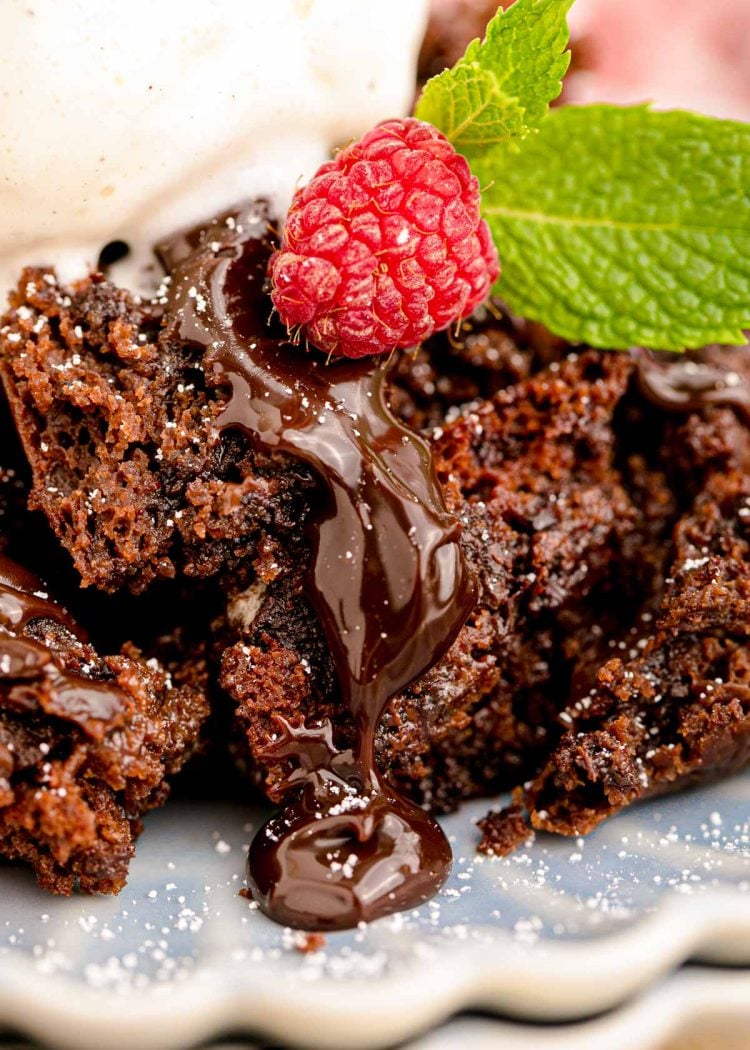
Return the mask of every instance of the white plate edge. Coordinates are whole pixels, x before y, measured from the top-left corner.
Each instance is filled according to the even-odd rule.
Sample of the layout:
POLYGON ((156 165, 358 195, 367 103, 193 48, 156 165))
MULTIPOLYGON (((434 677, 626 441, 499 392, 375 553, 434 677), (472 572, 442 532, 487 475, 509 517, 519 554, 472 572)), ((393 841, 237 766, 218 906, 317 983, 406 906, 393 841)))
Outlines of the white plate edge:
POLYGON ((750 963, 750 900, 728 891, 708 891, 692 897, 671 897, 649 917, 620 932, 593 941, 524 946, 507 937, 491 945, 446 943, 407 977, 399 973, 373 981, 296 981, 248 963, 244 970, 227 961, 205 965, 186 980, 170 986, 168 995, 146 992, 136 998, 94 990, 68 977, 40 975, 30 959, 0 960, 0 1022, 63 1050, 96 1050, 104 1044, 111 1050, 175 1050, 219 1036, 223 1030, 246 1031, 303 1046, 354 1050, 386 1046, 432 1028, 463 1009, 479 1008, 529 1020, 570 1020, 612 1008, 644 990, 691 957, 721 962, 750 963))

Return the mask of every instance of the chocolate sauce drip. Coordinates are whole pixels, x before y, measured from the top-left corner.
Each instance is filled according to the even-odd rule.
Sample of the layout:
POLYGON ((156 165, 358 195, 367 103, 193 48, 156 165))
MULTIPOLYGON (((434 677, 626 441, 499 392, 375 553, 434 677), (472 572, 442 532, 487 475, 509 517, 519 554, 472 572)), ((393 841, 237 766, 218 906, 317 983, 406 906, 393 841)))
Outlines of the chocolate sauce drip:
POLYGON ((25 635, 26 629, 36 621, 51 621, 60 625, 81 642, 85 642, 85 634, 63 607, 48 598, 40 580, 5 556, 0 555, 0 681, 10 683, 3 699, 5 708, 22 711, 33 709, 42 702, 45 713, 75 723, 90 736, 98 739, 117 717, 129 709, 129 703, 123 694, 111 683, 88 679, 66 668, 58 655, 41 641, 25 635), (37 691, 26 688, 27 683, 44 677, 49 680, 42 699, 37 691))
POLYGON ((311 728, 280 725, 280 740, 267 757, 295 759, 298 768, 290 779, 287 805, 255 838, 248 858, 249 883, 263 910, 286 925, 311 929, 338 929, 421 903, 439 889, 450 868, 450 849, 439 826, 422 810, 397 795, 380 777, 374 762, 374 734, 387 700, 433 665, 452 643, 473 605, 474 588, 459 546, 459 525, 446 511, 427 444, 395 419, 385 402, 385 368, 370 361, 326 361, 315 352, 306 352, 269 328, 270 301, 264 289, 269 252, 267 208, 257 204, 162 244, 157 251, 171 279, 165 331, 205 349, 204 367, 231 389, 231 398, 219 422, 220 428, 241 428, 263 449, 285 453, 305 462, 321 480, 326 499, 307 527, 312 551, 306 586, 333 655, 343 699, 351 712, 357 741, 352 751, 337 751, 329 724, 311 728))
POLYGON ((750 382, 747 376, 735 372, 721 358, 721 347, 715 360, 712 347, 683 355, 659 354, 645 350, 637 350, 639 386, 643 395, 657 407, 665 411, 686 413, 701 410, 712 404, 731 406, 750 426, 750 382))
POLYGON ((21 631, 34 620, 48 619, 58 623, 65 627, 81 641, 86 641, 86 636, 70 615, 58 604, 50 600, 42 582, 35 576, 4 555, 0 555, 0 625, 15 631, 21 631))

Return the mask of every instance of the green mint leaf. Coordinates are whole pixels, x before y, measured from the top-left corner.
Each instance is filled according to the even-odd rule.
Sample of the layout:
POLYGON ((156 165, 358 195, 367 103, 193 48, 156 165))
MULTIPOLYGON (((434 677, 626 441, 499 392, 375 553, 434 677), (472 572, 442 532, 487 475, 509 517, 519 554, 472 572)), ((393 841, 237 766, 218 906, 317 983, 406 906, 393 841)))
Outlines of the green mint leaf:
POLYGON ((593 106, 568 106, 549 113, 537 133, 513 151, 497 149, 480 158, 473 168, 483 186, 483 213, 492 230, 504 270, 495 289, 516 313, 543 323, 560 336, 607 349, 638 345, 675 351, 708 343, 743 344, 742 328, 750 328, 750 125, 682 112, 655 112, 645 107, 593 106))
POLYGON ((445 70, 427 83, 414 112, 417 117, 438 127, 460 152, 471 158, 499 144, 523 137, 538 125, 547 111, 549 103, 559 95, 570 56, 565 50, 569 37, 566 15, 574 0, 517 0, 508 10, 500 9, 488 25, 485 41, 472 41, 463 57, 452 69, 445 70))

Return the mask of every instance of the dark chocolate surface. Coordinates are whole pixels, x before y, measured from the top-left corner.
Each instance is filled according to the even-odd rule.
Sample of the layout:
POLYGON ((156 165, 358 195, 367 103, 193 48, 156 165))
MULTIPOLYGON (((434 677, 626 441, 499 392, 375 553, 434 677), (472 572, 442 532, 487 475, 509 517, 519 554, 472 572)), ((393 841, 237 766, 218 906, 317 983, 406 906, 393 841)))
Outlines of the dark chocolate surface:
POLYGON ((726 361, 726 351, 722 361, 722 347, 711 347, 701 351, 678 355, 638 350, 638 381, 642 394, 655 406, 667 412, 689 412, 700 411, 711 405, 725 405, 733 408, 750 425, 750 383, 747 374, 739 374, 726 361))
POLYGON ((49 678, 49 697, 46 707, 47 712, 76 723, 90 735, 97 736, 130 708, 127 699, 111 682, 97 682, 70 671, 48 646, 21 633, 35 620, 50 620, 64 627, 80 640, 84 640, 81 630, 62 607, 49 599, 41 581, 4 555, 0 555, 0 679, 18 682, 8 693, 6 705, 22 710, 25 706, 24 682, 42 676, 49 678))

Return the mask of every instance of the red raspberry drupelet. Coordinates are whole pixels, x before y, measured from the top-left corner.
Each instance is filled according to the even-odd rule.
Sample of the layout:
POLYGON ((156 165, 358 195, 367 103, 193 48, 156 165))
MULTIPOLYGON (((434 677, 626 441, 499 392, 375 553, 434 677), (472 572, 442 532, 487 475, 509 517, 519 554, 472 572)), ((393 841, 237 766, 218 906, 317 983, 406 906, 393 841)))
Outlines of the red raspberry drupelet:
POLYGON ((283 233, 282 245, 270 262, 273 303, 293 336, 301 334, 322 351, 353 358, 391 352, 394 348, 414 346, 468 314, 485 299, 499 272, 498 256, 487 224, 480 217, 480 187, 465 159, 434 126, 412 118, 384 121, 321 167, 311 181, 295 194, 283 233))

